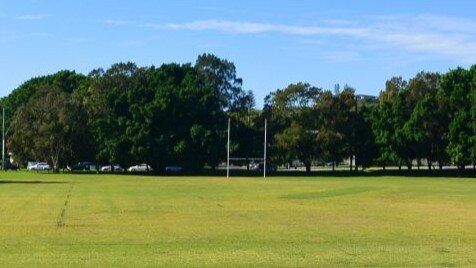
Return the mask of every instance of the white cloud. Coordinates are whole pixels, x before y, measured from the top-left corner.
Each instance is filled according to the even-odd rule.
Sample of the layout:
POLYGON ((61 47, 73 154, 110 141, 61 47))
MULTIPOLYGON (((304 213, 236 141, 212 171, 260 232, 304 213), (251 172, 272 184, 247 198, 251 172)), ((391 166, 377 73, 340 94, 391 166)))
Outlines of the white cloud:
POLYGON ((24 14, 26 15, 21 15, 14 18, 17 20, 42 20, 47 18, 51 16, 47 14, 34 14, 36 15, 30 14, 24 14))
POLYGON ((378 20, 375 24, 368 26, 372 28, 373 35, 368 37, 370 39, 380 43, 381 46, 393 45, 395 47, 400 47, 409 51, 424 53, 449 59, 459 63, 474 63, 476 60, 476 23, 471 21, 457 18, 429 15, 421 15, 417 16, 402 16, 378 20))
POLYGON ((344 37, 363 42, 362 46, 372 43, 371 47, 385 50, 390 48, 428 54, 452 60, 458 63, 468 63, 476 61, 476 22, 458 18, 422 14, 417 16, 399 15, 393 16, 365 18, 361 21, 354 21, 324 20, 321 26, 302 26, 223 20, 202 20, 184 23, 154 24, 146 25, 157 29, 199 31, 217 31, 232 34, 252 34, 273 33, 296 36, 325 38, 332 37, 344 37))
POLYGON ((255 34, 271 32, 296 35, 306 35, 310 36, 315 35, 344 35, 355 36, 357 37, 366 34, 366 29, 357 27, 321 27, 295 26, 279 24, 268 24, 248 22, 221 20, 204 20, 200 21, 179 24, 175 23, 171 24, 149 24, 148 26, 158 29, 181 30, 201 31, 208 30, 212 30, 221 31, 226 33, 255 34))
POLYGON ((117 25, 117 26, 129 24, 129 22, 128 21, 120 20, 106 19, 108 20, 104 20, 104 23, 111 25, 117 25))
POLYGON ((465 33, 476 34, 476 22, 467 19, 461 18, 457 18, 445 16, 440 16, 428 14, 423 14, 415 17, 416 21, 420 24, 425 26, 425 27, 433 29, 439 31, 452 32, 465 33))

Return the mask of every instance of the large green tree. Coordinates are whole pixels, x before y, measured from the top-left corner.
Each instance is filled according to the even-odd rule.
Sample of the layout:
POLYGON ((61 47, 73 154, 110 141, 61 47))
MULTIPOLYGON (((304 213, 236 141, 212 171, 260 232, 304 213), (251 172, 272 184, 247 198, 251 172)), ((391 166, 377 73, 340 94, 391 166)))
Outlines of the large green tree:
POLYGON ((470 70, 471 78, 471 89, 469 101, 470 101, 471 113, 472 130, 471 145, 471 160, 473 165, 473 169, 476 169, 476 65, 473 65, 470 70))
POLYGON ((358 170, 358 167, 366 168, 371 166, 378 152, 377 147, 375 143, 375 136, 372 130, 372 114, 375 108, 376 104, 372 103, 367 104, 365 101, 360 101, 361 104, 359 108, 355 117, 355 121, 353 125, 355 134, 352 142, 354 147, 355 159, 355 170, 358 170))
POLYGON ((376 159, 376 163, 380 164, 385 171, 387 165, 394 163, 396 161, 397 157, 395 146, 393 142, 392 142, 394 130, 394 126, 392 123, 391 118, 393 117, 392 112, 392 107, 391 102, 387 101, 381 101, 376 110, 368 114, 371 115, 372 129, 375 139, 375 143, 378 151, 376 159))
POLYGON ((272 93, 267 97, 265 110, 266 109, 265 115, 270 116, 270 129, 273 134, 271 139, 276 141, 274 150, 278 153, 273 157, 280 162, 290 162, 295 160, 299 160, 305 164, 306 171, 310 172, 312 160, 317 159, 319 155, 316 137, 318 128, 317 123, 316 104, 321 96, 322 90, 307 83, 292 84, 285 88, 272 93))
POLYGON ((222 110, 233 110, 245 108, 252 102, 252 92, 248 91, 248 92, 243 91, 242 84, 243 80, 236 75, 236 68, 233 62, 218 57, 212 54, 206 54, 206 53, 199 56, 196 61, 195 66, 199 76, 200 85, 203 87, 211 87, 214 91, 215 95, 222 110))
MULTIPOLYGON (((5 110, 5 124, 7 130, 10 128, 10 123, 17 110, 28 102, 33 95, 44 88, 55 88, 65 92, 72 93, 73 91, 78 92, 83 92, 88 86, 88 80, 86 76, 77 73, 73 71, 63 70, 50 75, 48 75, 32 78, 24 82, 7 96, 2 98, 0 102, 5 110)), ((7 138, 10 135, 10 131, 7 131, 7 138)))
POLYGON ((165 156, 161 162, 156 161, 160 158, 155 157, 155 165, 160 168, 167 164, 176 164, 181 165, 192 171, 201 168, 206 163, 214 168, 224 156, 225 148, 224 137, 225 117, 220 108, 213 88, 209 86, 201 86, 198 74, 195 68, 188 64, 184 65, 168 64, 160 67, 151 74, 153 78, 150 86, 155 89, 154 101, 150 105, 152 114, 154 145, 165 156))
POLYGON ((412 168, 412 160, 415 156, 414 150, 407 132, 405 131, 404 126, 410 116, 412 109, 409 101, 409 92, 407 86, 407 82, 400 77, 394 77, 387 81, 385 90, 380 93, 378 111, 374 114, 373 125, 373 129, 376 139, 376 143, 379 148, 379 152, 378 161, 384 166, 389 163, 397 163, 401 169, 401 163, 404 162, 409 170, 412 168))
POLYGON ((421 158, 425 158, 428 163, 428 168, 431 170, 432 162, 437 161, 441 169, 446 159, 445 149, 447 145, 445 138, 447 134, 448 122, 448 116, 443 92, 438 90, 437 83, 441 75, 434 73, 430 73, 420 72, 416 77, 411 79, 408 86, 409 94, 408 103, 410 103, 412 110, 410 117, 404 126, 404 130, 414 150, 419 164, 421 158))
POLYGON ((13 118, 12 123, 12 134, 8 140, 9 149, 13 152, 15 159, 21 162, 29 160, 46 161, 52 166, 55 171, 59 170, 60 166, 80 157, 79 153, 89 144, 89 135, 85 126, 87 122, 86 112, 80 98, 74 93, 70 93, 64 92, 56 88, 45 88, 45 89, 37 91, 25 105, 18 109, 13 118))
POLYGON ((124 166, 139 163, 148 163, 157 171, 163 170, 166 165, 179 165, 189 170, 198 170, 206 163, 214 168, 224 157, 224 133, 225 119, 224 112, 220 108, 219 99, 214 88, 210 85, 202 82, 198 70, 189 64, 165 64, 159 67, 138 68, 134 63, 122 63, 114 65, 106 71, 100 70, 91 73, 91 86, 86 96, 90 118, 89 125, 95 137, 98 150, 98 159, 103 162, 116 162, 124 166))
POLYGON ((334 112, 332 116, 334 119, 336 128, 342 137, 342 141, 340 148, 342 151, 342 157, 349 157, 350 166, 350 170, 353 171, 353 162, 352 160, 356 154, 357 146, 357 140, 358 140, 364 137, 359 137, 364 134, 359 131, 358 123, 364 123, 358 119, 359 115, 357 111, 357 101, 355 95, 355 90, 349 86, 345 86, 343 91, 339 92, 334 96, 335 104, 334 112))
POLYGON ((322 153, 322 158, 327 161, 331 161, 333 170, 335 169, 335 165, 342 161, 343 158, 348 155, 346 149, 350 150, 349 143, 349 132, 350 126, 345 126, 349 121, 345 114, 349 112, 346 106, 347 96, 348 98, 347 92, 341 97, 339 92, 335 92, 335 95, 328 91, 324 91, 317 103, 318 119, 318 128, 316 140, 318 144, 318 147, 322 153))
POLYGON ((136 114, 141 112, 143 107, 132 106, 131 100, 135 98, 140 99, 151 99, 150 95, 135 94, 137 86, 144 82, 144 71, 140 72, 138 67, 133 63, 116 63, 105 71, 101 69, 93 70, 89 75, 91 85, 86 94, 86 102, 88 110, 89 118, 88 126, 93 134, 96 150, 96 157, 99 162, 103 162, 118 163, 125 167, 138 162, 143 155, 135 156, 132 152, 134 144, 136 152, 140 151, 138 143, 141 138, 132 139, 130 135, 142 136, 143 132, 137 133, 133 133, 132 116, 131 110, 135 112, 137 118, 141 118, 136 114))
POLYGON ((450 119, 448 129, 448 142, 447 151, 452 162, 461 169, 464 169, 466 164, 471 163, 471 141, 473 136, 472 132, 471 101, 471 75, 469 71, 462 68, 458 68, 443 75, 440 81, 440 87, 448 101, 448 114, 450 119))

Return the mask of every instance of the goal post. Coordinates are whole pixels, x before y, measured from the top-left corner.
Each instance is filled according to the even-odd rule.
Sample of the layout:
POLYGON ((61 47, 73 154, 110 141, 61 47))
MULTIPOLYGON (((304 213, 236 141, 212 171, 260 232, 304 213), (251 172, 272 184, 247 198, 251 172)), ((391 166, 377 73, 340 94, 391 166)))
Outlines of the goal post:
POLYGON ((228 119, 228 123, 227 140, 227 178, 229 178, 230 158, 230 126, 231 119, 229 117, 228 119))
POLYGON ((264 164, 263 173, 263 178, 266 178, 266 168, 267 146, 267 119, 265 119, 264 136, 264 152, 263 159, 264 157, 263 166, 264 164))

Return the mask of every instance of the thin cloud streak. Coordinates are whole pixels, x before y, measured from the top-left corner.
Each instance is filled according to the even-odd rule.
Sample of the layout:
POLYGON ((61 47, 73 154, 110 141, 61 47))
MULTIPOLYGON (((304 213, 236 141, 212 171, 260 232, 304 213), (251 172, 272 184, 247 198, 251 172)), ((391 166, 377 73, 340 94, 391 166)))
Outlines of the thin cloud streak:
POLYGON ((124 20, 119 20, 108 19, 104 20, 104 24, 105 23, 109 25, 114 25, 118 26, 125 25, 129 24, 129 22, 124 20))
POLYGON ((34 14, 36 15, 30 14, 25 14, 27 15, 23 15, 17 16, 15 18, 16 20, 31 21, 38 20, 42 20, 47 18, 51 16, 47 14, 34 14))
POLYGON ((362 27, 362 23, 346 21, 347 25, 341 24, 318 26, 301 26, 222 20, 203 20, 184 23, 150 24, 146 26, 161 30, 215 31, 231 34, 255 34, 274 33, 301 36, 316 36, 323 37, 330 36, 351 38, 366 42, 372 42, 375 48, 375 42, 381 50, 390 47, 402 49, 413 52, 426 53, 450 59, 459 63, 470 63, 476 61, 476 23, 472 21, 432 15, 421 15, 419 16, 397 16, 373 18, 362 27))
POLYGON ((212 30, 221 31, 226 33, 255 34, 271 32, 295 35, 345 35, 359 37, 368 34, 367 29, 355 27, 351 28, 345 27, 316 27, 294 26, 278 24, 267 24, 247 22, 220 20, 203 20, 180 24, 149 24, 148 26, 158 29, 181 30, 199 31, 212 30))

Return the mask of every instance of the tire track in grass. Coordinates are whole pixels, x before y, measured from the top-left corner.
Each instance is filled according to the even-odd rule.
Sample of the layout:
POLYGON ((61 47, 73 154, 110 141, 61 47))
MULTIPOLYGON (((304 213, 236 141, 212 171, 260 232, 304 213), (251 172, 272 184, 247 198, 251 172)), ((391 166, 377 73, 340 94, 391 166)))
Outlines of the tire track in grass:
POLYGON ((70 198, 75 184, 76 183, 72 182, 65 199, 63 207, 57 221, 57 226, 58 228, 65 227, 66 212, 69 204, 70 198))

